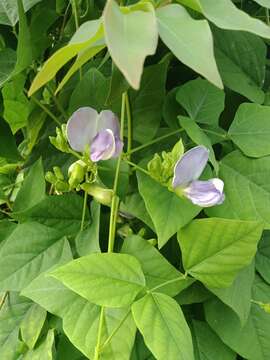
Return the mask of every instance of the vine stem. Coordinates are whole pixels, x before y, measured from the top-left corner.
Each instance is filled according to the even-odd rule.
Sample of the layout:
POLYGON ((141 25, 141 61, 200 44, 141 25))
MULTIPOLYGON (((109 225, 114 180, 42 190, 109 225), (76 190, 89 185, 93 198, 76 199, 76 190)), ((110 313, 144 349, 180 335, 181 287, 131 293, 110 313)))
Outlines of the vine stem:
POLYGON ((132 150, 132 122, 131 113, 130 104, 129 100, 128 93, 126 93, 125 100, 126 110, 127 116, 128 134, 127 151, 128 154, 130 154, 132 150))
MULTIPOLYGON (((56 124, 61 127, 62 124, 61 123, 55 115, 44 105, 33 95, 32 94, 31 98, 35 104, 36 103, 56 124)), ((26 93, 27 95, 27 92, 26 93)))
POLYGON ((8 291, 6 291, 1 299, 0 304, 0 312, 2 308, 8 295, 8 291))
MULTIPOLYGON (((117 195, 117 191, 120 171, 120 167, 122 159, 122 153, 118 158, 116 168, 113 187, 113 194, 111 206, 110 221, 109 235, 108 244, 108 253, 113 252, 115 239, 116 225, 118 210, 119 203, 119 199, 117 195)), ((97 343, 95 349, 95 353, 94 360, 99 360, 99 356, 101 349, 101 343, 102 333, 104 318, 104 311, 105 311, 104 307, 101 307, 98 332, 97 343)), ((124 124, 126 103, 125 98, 126 100, 126 92, 122 94, 121 118, 120 125, 120 138, 123 142, 124 124)))
POLYGON ((85 219, 87 204, 88 193, 85 190, 84 195, 83 209, 82 214, 81 225, 80 230, 83 231, 84 227, 85 219))
POLYGON ((135 169, 139 170, 140 171, 149 176, 150 176, 150 173, 149 172, 138 165, 126 159, 124 159, 122 160, 131 166, 135 169))
POLYGON ((61 104, 58 100, 56 96, 55 96, 53 91, 49 85, 46 86, 52 98, 52 99, 58 110, 61 114, 65 120, 66 122, 68 119, 68 117, 64 109, 61 104))
MULTIPOLYGON (((79 26, 79 21, 77 9, 76 0, 71 0, 72 10, 74 17, 76 30, 78 30, 79 26)), ((80 66, 79 72, 80 82, 82 79, 82 70, 80 66)))

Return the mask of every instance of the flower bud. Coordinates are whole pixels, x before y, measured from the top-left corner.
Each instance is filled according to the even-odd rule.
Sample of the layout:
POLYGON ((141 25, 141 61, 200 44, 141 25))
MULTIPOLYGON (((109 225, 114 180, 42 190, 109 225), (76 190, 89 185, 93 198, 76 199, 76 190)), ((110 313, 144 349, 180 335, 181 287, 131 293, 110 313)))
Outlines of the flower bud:
POLYGON ((113 195, 113 191, 110 189, 103 188, 99 186, 94 184, 85 183, 81 185, 81 188, 94 198, 96 201, 104 205, 109 206, 111 205, 111 203, 113 195))
POLYGON ((68 152, 70 151, 65 134, 65 129, 63 126, 62 129, 61 129, 57 127, 56 130, 56 137, 49 137, 51 143, 59 150, 63 152, 68 152))
POLYGON ((53 170, 55 175, 58 180, 64 180, 64 176, 60 168, 61 167, 55 166, 54 165, 53 170))
POLYGON ((69 184, 63 181, 59 180, 55 183, 55 189, 60 192, 68 192, 70 190, 69 185, 69 184))
POLYGON ((47 172, 46 172, 45 176, 45 180, 50 183, 53 184, 55 184, 57 181, 57 179, 54 173, 50 171, 49 171, 47 172))
POLYGON ((83 161, 79 160, 78 160, 69 167, 68 171, 69 179, 68 181, 71 188, 75 188, 76 187, 83 181, 87 170, 87 166, 86 165, 83 161))

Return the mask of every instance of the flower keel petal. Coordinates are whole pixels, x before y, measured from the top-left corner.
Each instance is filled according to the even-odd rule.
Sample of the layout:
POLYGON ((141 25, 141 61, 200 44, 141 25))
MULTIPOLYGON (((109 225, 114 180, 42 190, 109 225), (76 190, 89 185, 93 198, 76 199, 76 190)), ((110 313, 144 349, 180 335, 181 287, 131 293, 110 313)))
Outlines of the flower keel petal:
POLYGON ((93 162, 96 162, 100 160, 107 160, 114 156, 116 148, 116 145, 114 136, 113 132, 109 129, 106 129, 99 132, 94 139, 91 145, 91 153, 90 157, 93 162))

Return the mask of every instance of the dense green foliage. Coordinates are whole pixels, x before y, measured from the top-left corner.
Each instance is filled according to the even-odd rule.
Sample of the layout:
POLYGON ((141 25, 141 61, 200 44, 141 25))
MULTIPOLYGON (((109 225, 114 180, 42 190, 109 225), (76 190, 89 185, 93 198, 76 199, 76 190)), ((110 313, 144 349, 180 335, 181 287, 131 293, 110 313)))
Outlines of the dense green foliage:
POLYGON ((0 360, 151 360, 236 360, 270 360, 270 74, 267 56, 270 39, 270 0, 144 0, 140 1, 90 0, 0 0, 0 332, 0 360), (124 149, 118 158, 94 162, 89 159, 89 148, 80 153, 69 147, 65 125, 74 111, 85 106, 101 111, 109 108, 118 116, 124 149), (220 178, 224 183, 225 201, 221 204, 204 208, 193 203, 172 185, 176 162, 186 151, 202 144, 209 151, 209 161, 200 179, 220 178))

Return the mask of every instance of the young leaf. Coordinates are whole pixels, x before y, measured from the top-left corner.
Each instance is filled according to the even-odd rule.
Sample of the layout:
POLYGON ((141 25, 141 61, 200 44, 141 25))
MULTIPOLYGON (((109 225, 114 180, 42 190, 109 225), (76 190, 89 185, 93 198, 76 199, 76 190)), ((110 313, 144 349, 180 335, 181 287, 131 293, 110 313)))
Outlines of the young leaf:
POLYGON ((31 96, 35 92, 41 87, 49 81, 54 78, 59 69, 80 52, 84 50, 102 38, 102 33, 103 31, 99 20, 92 20, 84 23, 76 32, 68 44, 54 53, 44 64, 42 68, 35 78, 29 90, 28 95, 31 96))
POLYGON ((203 20, 194 20, 189 14, 184 7, 176 4, 172 4, 159 8, 157 11, 157 16, 160 36, 163 41, 179 60, 203 76, 219 88, 223 88, 222 82, 219 74, 215 60, 213 46, 213 41, 211 31, 207 21, 203 20))
POLYGON ((200 212, 201 208, 192 204, 191 202, 184 198, 180 198, 174 193, 170 191, 165 187, 161 185, 150 177, 138 172, 137 174, 139 191, 144 200, 146 208, 155 226, 158 237, 158 242, 159 248, 165 245, 169 238, 173 236, 180 228, 184 226, 200 212))
POLYGON ((226 217, 231 219, 252 220, 262 221, 264 224, 264 228, 270 228, 270 189, 268 185, 270 173, 270 155, 259 159, 253 159, 246 157, 239 151, 233 151, 222 159, 220 166, 219 177, 224 181, 226 198, 223 204, 206 210, 206 213, 210 216, 226 217))
POLYGON ((224 92, 205 80, 198 78, 186 83, 180 87, 178 89, 176 93, 176 99, 184 108, 192 119, 200 123, 218 126, 219 118, 220 115, 224 109, 225 96, 224 92))
POLYGON ((146 344, 157 360, 169 359, 190 360, 194 359, 191 334, 181 309, 175 300, 164 294, 156 293, 150 293, 132 305, 132 313, 137 326, 142 334, 146 344))
POLYGON ((136 296, 145 287, 145 279, 138 260, 132 256, 124 254, 108 253, 101 253, 99 254, 92 254, 73 261, 57 269, 51 273, 52 276, 61 281, 69 288, 88 300, 98 305, 112 307, 123 307, 129 305, 134 300, 136 296))
POLYGON ((242 150, 245 155, 252 157, 262 157, 270 154, 270 145, 269 141, 270 131, 270 124, 269 120, 270 114, 270 107, 256 104, 245 103, 241 104, 237 111, 234 119, 229 129, 229 135, 233 142, 242 150))
POLYGON ((122 247, 121 253, 132 255, 138 259, 146 278, 146 286, 150 289, 157 287, 159 292, 164 293, 170 296, 175 296, 182 290, 190 285, 194 280, 187 279, 161 255, 159 251, 146 240, 143 239, 138 236, 132 236, 127 238, 126 238, 122 247))
POLYGON ((186 271, 191 275, 202 282, 209 288, 214 287, 220 288, 230 286, 235 278, 239 270, 243 268, 251 262, 256 252, 258 242, 260 238, 262 230, 262 223, 254 221, 243 221, 213 218, 193 220, 189 225, 179 231, 178 238, 182 252, 183 264, 186 271))
POLYGON ((158 39, 157 24, 154 9, 151 3, 142 3, 133 10, 132 8, 122 12, 120 8, 114 0, 108 0, 103 13, 103 20, 106 43, 111 56, 114 62, 122 73, 123 73, 130 85, 135 89, 139 89, 141 77, 143 70, 143 65, 146 57, 155 53, 158 39))

